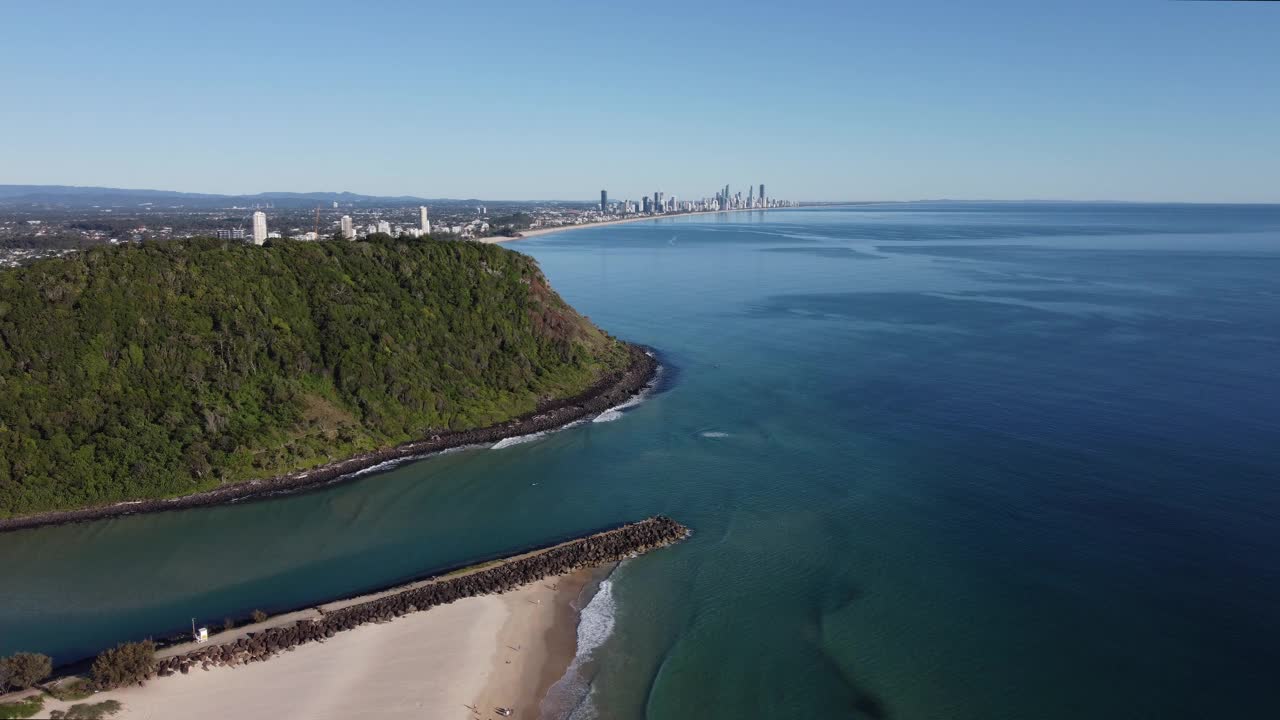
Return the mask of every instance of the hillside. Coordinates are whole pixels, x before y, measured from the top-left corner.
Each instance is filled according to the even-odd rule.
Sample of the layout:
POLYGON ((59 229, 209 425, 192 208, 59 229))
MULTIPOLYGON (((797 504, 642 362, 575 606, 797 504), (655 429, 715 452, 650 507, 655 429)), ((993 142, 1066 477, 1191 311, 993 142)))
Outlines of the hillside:
POLYGON ((184 192, 164 190, 52 185, 0 185, 0 206, 48 205, 65 207, 130 206, 152 204, 193 208, 226 208, 234 205, 245 206, 261 203, 270 203, 277 207, 314 207, 316 203, 340 202, 345 204, 393 206, 427 202, 466 203, 475 204, 480 201, 463 199, 427 199, 411 196, 379 196, 345 192, 268 192, 234 195, 184 192))
POLYGON ((204 240, 96 249, 0 273, 0 517, 186 494, 279 474, 438 433, 486 426, 532 411, 541 401, 575 395, 628 362, 628 348, 591 325, 554 294, 531 258, 491 245, 452 242, 280 243, 263 247, 204 240))

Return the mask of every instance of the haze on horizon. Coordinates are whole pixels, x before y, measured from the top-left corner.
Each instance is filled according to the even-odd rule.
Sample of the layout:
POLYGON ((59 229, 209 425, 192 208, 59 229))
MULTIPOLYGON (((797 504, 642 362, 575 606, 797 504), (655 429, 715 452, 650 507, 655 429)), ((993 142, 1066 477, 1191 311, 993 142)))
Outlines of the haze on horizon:
POLYGON ((435 198, 552 199, 634 198, 659 190, 685 198, 708 196, 720 187, 765 183, 771 196, 799 200, 1023 199, 1236 202, 1280 202, 1280 93, 1275 92, 1280 13, 1271 3, 1041 4, 997 2, 977 8, 930 0, 902 8, 823 2, 774 3, 713 1, 666 9, 557 0, 534 5, 504 1, 442 7, 395 1, 356 9, 346 3, 223 3, 214 8, 147 1, 64 9, 48 3, 21 3, 6 12, 12 28, 0 50, 0 83, 8 104, 0 119, 4 148, 0 183, 99 186, 229 194, 326 191, 435 198))

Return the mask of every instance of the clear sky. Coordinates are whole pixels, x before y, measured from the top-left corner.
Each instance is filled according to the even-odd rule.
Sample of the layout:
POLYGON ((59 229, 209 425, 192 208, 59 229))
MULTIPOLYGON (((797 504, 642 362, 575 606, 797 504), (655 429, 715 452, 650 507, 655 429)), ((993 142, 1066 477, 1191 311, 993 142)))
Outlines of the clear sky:
POLYGON ((935 0, 902 3, 830 1, 569 2, 564 0, 437 2, 47 2, 8 0, 0 58, 0 183, 97 185, 227 193, 316 190, 495 199, 594 199, 604 187, 616 198, 659 190, 685 198, 711 195, 718 186, 767 183, 770 195, 801 200, 957 198, 1033 198, 1280 202, 1280 3, 1107 1, 973 3, 935 0))

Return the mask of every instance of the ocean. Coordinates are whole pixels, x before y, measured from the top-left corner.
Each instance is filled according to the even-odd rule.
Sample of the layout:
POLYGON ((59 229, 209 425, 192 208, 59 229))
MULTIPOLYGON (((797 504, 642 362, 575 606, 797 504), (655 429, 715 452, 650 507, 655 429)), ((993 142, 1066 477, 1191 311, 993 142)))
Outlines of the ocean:
POLYGON ((0 654, 23 648, 75 660, 114 642, 249 614, 306 605, 657 513, 666 513, 695 529, 690 541, 623 563, 584 612, 585 653, 574 665, 578 718, 1134 719, 1274 717, 1280 697, 1280 395, 1280 206, 1005 203, 910 203, 799 209, 666 219, 543 236, 508 245, 536 257, 561 296, 613 334, 654 347, 665 367, 653 393, 602 418, 521 442, 452 452, 311 492, 256 502, 0 534, 0 654))

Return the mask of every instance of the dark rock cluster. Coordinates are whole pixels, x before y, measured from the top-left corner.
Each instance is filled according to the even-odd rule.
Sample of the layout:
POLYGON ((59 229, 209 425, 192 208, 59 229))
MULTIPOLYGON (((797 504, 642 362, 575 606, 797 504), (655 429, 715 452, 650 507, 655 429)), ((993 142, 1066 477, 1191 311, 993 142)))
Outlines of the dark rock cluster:
POLYGON ((414 588, 330 612, 317 619, 303 620, 288 626, 272 627, 228 643, 210 646, 158 661, 156 673, 165 677, 176 672, 187 673, 194 667, 234 666, 264 660, 308 642, 320 641, 364 624, 383 622, 408 614, 469 597, 503 592, 545 578, 622 559, 680 541, 690 533, 689 529, 667 516, 655 516, 642 521, 567 542, 464 575, 448 577, 414 588))
POLYGON ((544 402, 533 413, 504 423, 474 430, 442 432, 423 440, 349 458, 306 471, 297 472, 266 480, 243 482, 209 491, 166 500, 147 500, 109 506, 43 513, 0 520, 0 532, 47 525, 86 521, 116 516, 220 504, 228 501, 292 491, 325 484, 380 464, 465 446, 493 443, 503 439, 555 429, 585 417, 596 415, 623 402, 642 391, 656 375, 658 361, 641 347, 632 345, 630 349, 631 363, 626 370, 607 375, 586 391, 575 397, 544 402))

